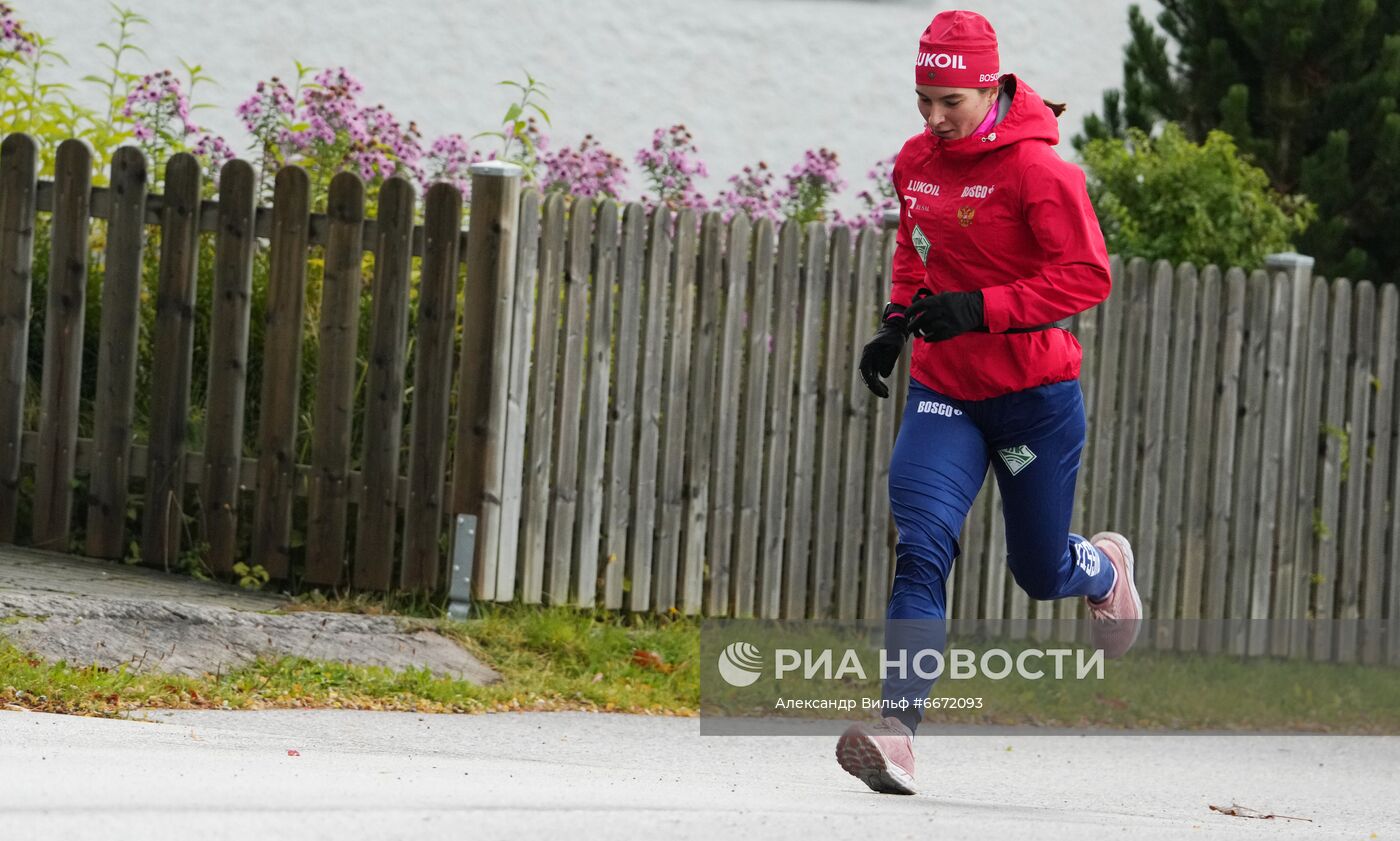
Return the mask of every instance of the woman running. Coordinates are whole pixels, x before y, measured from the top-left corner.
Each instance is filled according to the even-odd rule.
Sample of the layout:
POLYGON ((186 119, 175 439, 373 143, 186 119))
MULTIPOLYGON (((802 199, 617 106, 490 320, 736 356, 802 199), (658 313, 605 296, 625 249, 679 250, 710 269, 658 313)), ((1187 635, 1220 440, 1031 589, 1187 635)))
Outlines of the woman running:
MULTIPOLYGON (((1034 600, 1085 597, 1093 624, 1092 642, 1108 657, 1122 656, 1136 639, 1143 611, 1133 580, 1133 554, 1127 538, 1109 531, 1086 539, 1069 531, 1086 422, 1078 378, 1082 351, 1073 334, 1053 324, 1104 301, 1111 287, 1106 247, 1079 168, 1062 160, 1051 147, 1059 142, 1058 113, 1017 76, 1000 73, 996 34, 984 17, 966 10, 938 13, 919 40, 915 90, 925 129, 905 143, 892 170, 901 209, 890 296, 875 337, 863 349, 860 370, 870 390, 880 397, 909 336, 914 337, 907 406, 891 458, 888 490, 898 533, 895 575, 887 610, 884 656, 943 646, 946 587, 964 520, 991 464, 1003 499, 1008 566, 1017 584, 1034 600)), ((885 718, 848 727, 835 749, 841 766, 879 793, 915 793, 912 737, 934 680, 891 672, 881 685, 885 718)))

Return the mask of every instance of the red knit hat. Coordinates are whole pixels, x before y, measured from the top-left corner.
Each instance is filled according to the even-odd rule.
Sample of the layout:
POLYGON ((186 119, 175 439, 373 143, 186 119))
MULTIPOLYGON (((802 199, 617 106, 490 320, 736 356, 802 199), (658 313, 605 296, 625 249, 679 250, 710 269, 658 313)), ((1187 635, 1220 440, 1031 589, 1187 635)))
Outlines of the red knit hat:
POLYGON ((921 35, 916 65, 916 84, 928 84, 948 87, 981 88, 996 86, 999 78, 999 57, 996 34, 989 22, 976 12, 951 10, 939 13, 921 35))

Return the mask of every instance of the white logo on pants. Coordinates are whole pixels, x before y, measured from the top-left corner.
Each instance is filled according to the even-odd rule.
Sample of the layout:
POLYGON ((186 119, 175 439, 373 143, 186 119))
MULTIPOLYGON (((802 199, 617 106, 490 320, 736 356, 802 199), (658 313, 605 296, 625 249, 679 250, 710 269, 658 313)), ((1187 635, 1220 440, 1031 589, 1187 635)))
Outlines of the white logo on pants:
POLYGON ((998 450, 999 455, 1013 476, 1017 474, 1036 459, 1036 454, 1025 445, 1019 445, 1014 447, 998 450))
POLYGON ((963 412, 947 404, 934 401, 920 401, 916 409, 916 413, 929 413, 945 417, 962 416, 963 412))
POLYGON ((1076 563, 1087 575, 1094 576, 1099 573, 1101 565, 1099 552, 1087 541, 1079 541, 1075 546, 1076 563))

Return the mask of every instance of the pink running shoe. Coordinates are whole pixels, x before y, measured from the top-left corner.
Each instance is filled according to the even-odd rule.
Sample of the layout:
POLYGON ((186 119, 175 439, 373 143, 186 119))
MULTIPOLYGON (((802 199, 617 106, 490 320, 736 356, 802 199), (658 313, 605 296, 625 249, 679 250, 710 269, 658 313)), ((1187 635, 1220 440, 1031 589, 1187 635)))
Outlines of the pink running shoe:
POLYGON ((839 738, 836 748, 836 757, 844 770, 863 781, 875 792, 911 795, 917 793, 914 784, 914 760, 912 748, 912 732, 896 718, 886 717, 879 721, 852 724, 839 738))
POLYGON ((1143 608, 1134 580, 1134 555, 1129 541, 1122 535, 1115 532, 1100 532, 1089 540, 1113 565, 1116 575, 1114 584, 1107 597, 1101 604, 1086 598, 1091 620, 1091 640, 1094 647, 1103 650, 1106 658, 1120 657, 1132 647, 1142 626, 1143 608))

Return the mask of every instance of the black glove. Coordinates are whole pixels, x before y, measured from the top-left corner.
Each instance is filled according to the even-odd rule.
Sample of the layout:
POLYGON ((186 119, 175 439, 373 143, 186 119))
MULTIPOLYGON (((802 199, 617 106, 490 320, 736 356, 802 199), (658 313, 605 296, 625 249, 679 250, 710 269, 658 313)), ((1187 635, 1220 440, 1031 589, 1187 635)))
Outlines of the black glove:
POLYGON ((879 398, 888 398, 889 392, 881 378, 890 376, 905 344, 907 320, 904 307, 890 302, 883 312, 881 326, 874 336, 863 348, 859 368, 868 388, 879 398))
POLYGON ((906 312, 909 333, 929 341, 942 341, 984 327, 984 303, 981 291, 968 292, 947 292, 916 298, 906 312))

